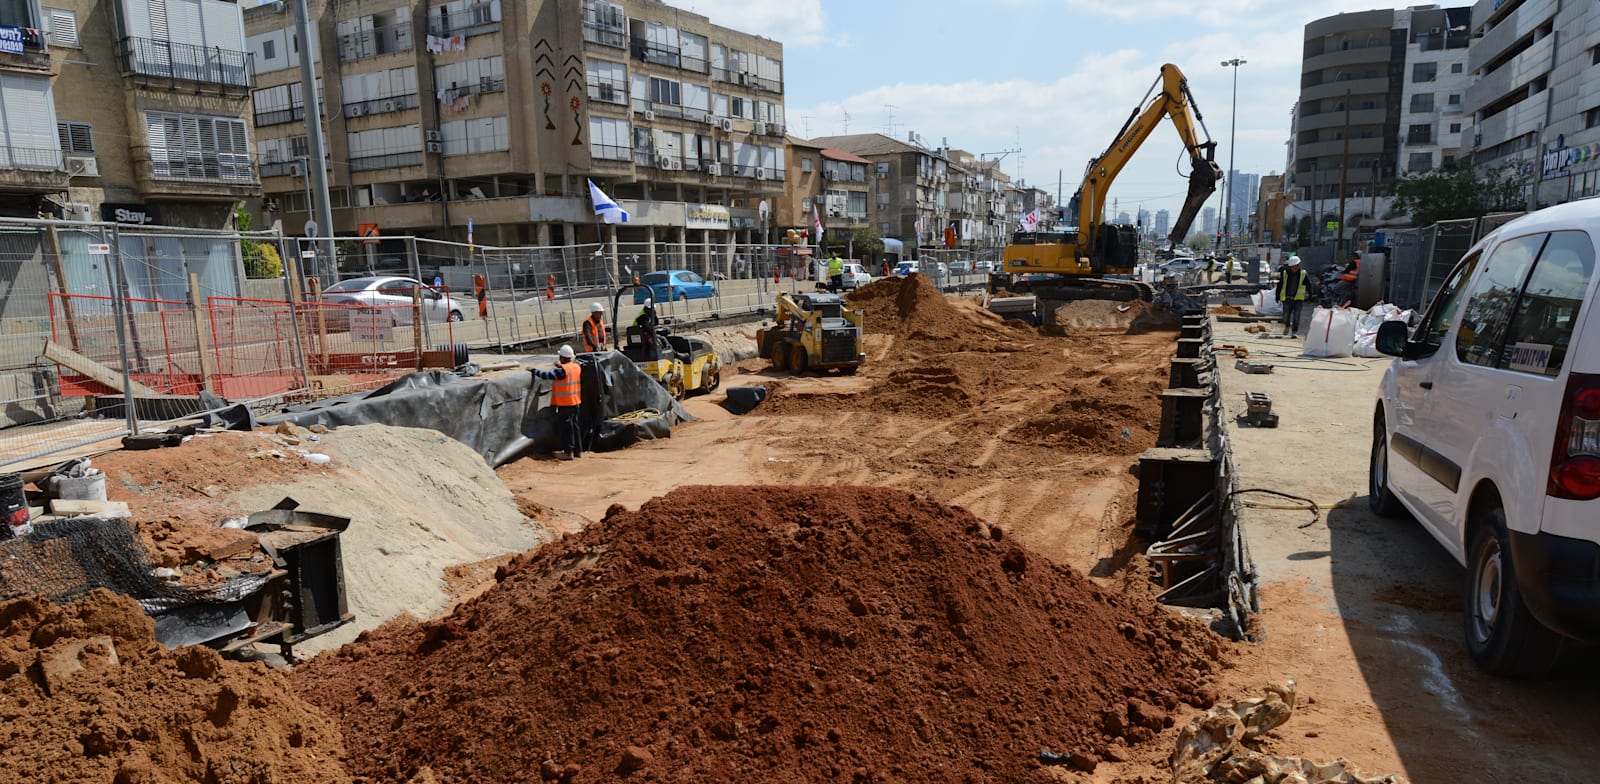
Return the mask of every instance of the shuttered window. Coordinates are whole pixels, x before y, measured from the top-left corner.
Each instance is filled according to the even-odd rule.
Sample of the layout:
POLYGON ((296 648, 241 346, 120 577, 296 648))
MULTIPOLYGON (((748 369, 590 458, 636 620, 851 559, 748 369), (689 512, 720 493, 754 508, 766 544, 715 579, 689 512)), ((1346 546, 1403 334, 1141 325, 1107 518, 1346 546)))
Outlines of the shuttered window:
POLYGON ((243 119, 147 112, 146 120, 153 174, 156 178, 215 180, 234 182, 251 182, 254 177, 251 165, 245 125, 243 119))
POLYGON ((95 153, 93 142, 92 127, 89 123, 65 122, 59 122, 57 126, 60 143, 63 153, 71 155, 75 154, 84 155, 95 153))
POLYGON ((49 28, 49 45, 73 48, 81 48, 78 31, 78 26, 75 13, 69 10, 44 8, 49 28))

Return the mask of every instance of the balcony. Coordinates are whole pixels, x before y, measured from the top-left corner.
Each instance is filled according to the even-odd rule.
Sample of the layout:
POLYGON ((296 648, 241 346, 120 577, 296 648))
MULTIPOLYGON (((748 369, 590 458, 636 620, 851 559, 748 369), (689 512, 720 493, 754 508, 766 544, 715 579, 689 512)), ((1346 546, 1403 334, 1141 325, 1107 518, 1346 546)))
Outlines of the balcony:
MULTIPOLYGON (((23 50, 21 54, 9 53, 0 55, 0 69, 11 71, 27 73, 50 74, 51 68, 46 39, 42 30, 25 27, 8 28, 15 36, 19 37, 23 50)), ((12 45, 17 43, 14 39, 12 45)))
POLYGON ((501 31, 501 20, 494 18, 492 6, 488 3, 480 3, 468 7, 458 14, 449 17, 431 16, 428 22, 428 35, 440 37, 459 35, 468 37, 501 31))
POLYGON ((252 77, 252 56, 246 52, 142 38, 121 38, 118 45, 123 74, 216 86, 228 91, 249 89, 252 77))
POLYGON ((42 192, 63 191, 67 189, 69 176, 65 168, 61 150, 57 148, 29 148, 0 146, 0 191, 37 193, 42 192))
POLYGON ((625 48, 627 44, 627 34, 619 27, 612 27, 589 21, 584 22, 584 38, 585 42, 618 48, 625 48))
POLYGON ((419 106, 419 98, 416 93, 412 93, 347 103, 343 104, 343 112, 346 117, 358 117, 414 109, 419 106))
MULTIPOLYGON (((437 227, 443 225, 443 205, 439 202, 409 202, 411 203, 386 204, 358 207, 351 207, 335 211, 336 223, 342 223, 347 214, 354 223, 376 223, 387 229, 403 229, 437 227)), ((450 209, 455 210, 454 202, 450 209)))
POLYGON ((462 224, 469 218, 478 226, 526 223, 529 219, 529 197, 523 196, 497 198, 454 200, 449 203, 452 223, 462 224))
POLYGON ((254 166, 248 155, 210 151, 163 148, 155 149, 143 145, 132 147, 139 190, 144 198, 210 198, 234 200, 260 195, 261 189, 254 166))
POLYGON ((424 161, 424 151, 413 151, 399 152, 361 156, 352 155, 349 161, 350 171, 356 172, 408 167, 422 165, 424 161))
POLYGON ((1347 92, 1353 96, 1387 96, 1389 85, 1388 78, 1353 79, 1325 83, 1302 88, 1300 100, 1307 101, 1339 97, 1343 97, 1347 92))
POLYGON ((254 126, 260 127, 300 121, 304 119, 304 105, 298 105, 285 109, 258 111, 254 115, 254 126))
POLYGON ((338 36, 340 62, 351 62, 393 53, 409 51, 413 48, 411 23, 400 23, 338 36))

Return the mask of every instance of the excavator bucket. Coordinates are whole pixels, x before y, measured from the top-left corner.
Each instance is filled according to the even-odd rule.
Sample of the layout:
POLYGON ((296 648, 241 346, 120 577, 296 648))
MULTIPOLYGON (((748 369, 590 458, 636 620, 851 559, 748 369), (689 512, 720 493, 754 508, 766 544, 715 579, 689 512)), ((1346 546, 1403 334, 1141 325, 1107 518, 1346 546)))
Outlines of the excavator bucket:
POLYGON ((1191 159, 1191 171, 1186 199, 1175 223, 1173 232, 1167 237, 1173 246, 1178 246, 1186 239, 1185 235, 1200 210, 1208 199, 1215 193, 1217 184, 1223 176, 1220 168, 1215 162, 1196 153, 1191 159))

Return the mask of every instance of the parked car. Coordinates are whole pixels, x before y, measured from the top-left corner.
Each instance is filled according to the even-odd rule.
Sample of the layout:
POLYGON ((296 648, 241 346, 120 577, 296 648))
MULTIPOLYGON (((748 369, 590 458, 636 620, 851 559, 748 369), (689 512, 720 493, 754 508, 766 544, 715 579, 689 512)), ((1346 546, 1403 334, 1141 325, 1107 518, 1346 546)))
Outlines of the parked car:
POLYGON ((991 274, 996 270, 997 266, 995 262, 991 260, 980 260, 975 263, 974 272, 982 274, 991 274))
MULTIPOLYGON (((406 277, 384 276, 368 276, 341 281, 323 290, 320 300, 324 303, 357 307, 380 307, 394 325, 412 324, 412 287, 420 285, 417 280, 406 277)), ((443 292, 430 286, 423 286, 421 291, 424 319, 429 322, 462 321, 464 312, 458 302, 443 292)), ((344 329, 348 329, 350 312, 339 310, 330 319, 344 329)))
POLYGON ((1600 316, 1594 315, 1596 243, 1600 238, 1600 201, 1580 201, 1543 210, 1503 225, 1473 246, 1451 272, 1413 330, 1397 320, 1380 326, 1376 348, 1397 357, 1385 372, 1375 406, 1368 500, 1375 513, 1391 515, 1408 511, 1466 569, 1464 626, 1467 649, 1481 668, 1501 675, 1536 675, 1548 669, 1568 639, 1600 643, 1600 316))
POLYGON ((869 284, 872 280, 871 276, 860 263, 844 263, 843 268, 842 281, 845 289, 854 289, 869 284))
POLYGON ((906 277, 919 271, 919 266, 917 261, 901 261, 894 269, 893 274, 898 277, 906 277))
POLYGON ((953 275, 966 275, 973 273, 973 264, 969 261, 954 261, 949 264, 949 272, 953 275))
POLYGON ((641 278, 641 287, 634 290, 633 297, 634 304, 643 304, 646 299, 652 299, 657 303, 712 298, 716 292, 714 285, 704 280, 696 273, 686 270, 668 270, 646 273, 641 278))

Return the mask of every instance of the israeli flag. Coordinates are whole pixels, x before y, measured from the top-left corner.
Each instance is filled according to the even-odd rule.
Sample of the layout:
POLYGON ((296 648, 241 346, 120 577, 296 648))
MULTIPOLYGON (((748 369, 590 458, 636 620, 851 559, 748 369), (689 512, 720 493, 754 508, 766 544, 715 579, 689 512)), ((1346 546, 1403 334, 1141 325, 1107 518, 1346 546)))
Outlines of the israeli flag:
POLYGON ((629 213, 623 209, 589 179, 588 185, 595 214, 601 217, 606 224, 625 223, 630 219, 629 213))

